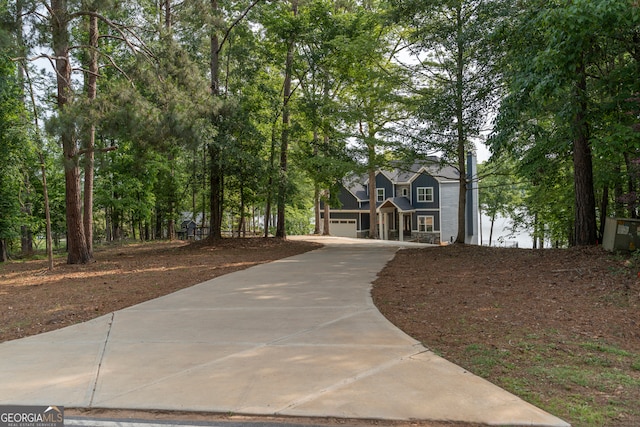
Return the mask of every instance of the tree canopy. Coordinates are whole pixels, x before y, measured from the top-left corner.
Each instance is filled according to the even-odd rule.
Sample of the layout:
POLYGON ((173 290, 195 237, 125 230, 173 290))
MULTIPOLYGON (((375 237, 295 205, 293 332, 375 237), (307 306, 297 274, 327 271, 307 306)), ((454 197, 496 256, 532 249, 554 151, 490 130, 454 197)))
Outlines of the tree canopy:
MULTIPOLYGON (((350 171, 374 173, 378 168, 435 154, 460 171, 458 242, 464 242, 464 199, 475 178, 468 175, 467 158, 482 141, 491 149, 492 158, 481 170, 479 187, 487 214, 509 215, 517 227, 534 235, 540 244, 592 245, 601 238, 605 216, 638 216, 639 196, 640 10, 633 0, 525 0, 514 4, 498 0, 390 1, 291 0, 279 2, 255 0, 164 1, 0 0, 0 45, 7 54, 0 59, 0 163, 0 237, 4 251, 14 252, 19 238, 23 252, 44 233, 43 169, 48 177, 54 241, 66 240, 69 263, 90 262, 94 240, 174 238, 182 221, 192 220, 214 240, 225 233, 284 236, 302 232, 318 231, 320 200, 337 205, 336 186, 350 171), (517 183, 517 197, 503 192, 506 183, 517 183), (44 170, 36 153, 43 154, 44 170)), ((375 200, 369 221, 375 224, 375 200)))

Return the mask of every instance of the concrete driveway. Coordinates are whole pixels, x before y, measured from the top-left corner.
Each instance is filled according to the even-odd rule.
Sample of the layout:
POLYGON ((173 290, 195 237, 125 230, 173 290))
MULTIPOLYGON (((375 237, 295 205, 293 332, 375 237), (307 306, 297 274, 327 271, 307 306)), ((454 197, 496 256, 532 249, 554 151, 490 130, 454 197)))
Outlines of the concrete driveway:
POLYGON ((223 276, 160 298, 61 330, 0 344, 0 404, 59 405, 68 407, 222 412, 244 414, 403 420, 449 420, 504 425, 568 426, 564 422, 437 356, 388 322, 373 305, 370 295, 371 282, 399 248, 397 243, 329 238, 315 238, 326 245, 322 249, 223 276))

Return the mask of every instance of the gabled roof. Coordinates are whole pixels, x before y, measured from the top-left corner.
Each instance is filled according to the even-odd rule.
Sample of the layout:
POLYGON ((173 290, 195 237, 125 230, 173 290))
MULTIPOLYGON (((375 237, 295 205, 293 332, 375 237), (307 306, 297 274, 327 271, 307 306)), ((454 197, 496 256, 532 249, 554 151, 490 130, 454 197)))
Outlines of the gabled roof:
POLYGON ((359 202, 368 200, 367 192, 365 187, 361 180, 363 178, 354 174, 343 179, 343 184, 344 188, 352 194, 359 202))
MULTIPOLYGON (((389 169, 376 171, 376 175, 381 173, 391 181, 393 185, 404 184, 409 184, 419 176, 423 172, 430 175, 440 182, 455 181, 459 180, 459 173, 457 169, 449 165, 442 166, 437 157, 430 157, 425 160, 417 161, 410 165, 402 164, 398 163, 397 167, 389 169)), ((349 191, 360 201, 368 200, 365 186, 368 185, 368 175, 358 176, 354 175, 342 181, 345 188, 349 191)))
POLYGON ((396 208, 400 212, 412 212, 416 210, 411 204, 409 200, 405 197, 396 197, 394 198, 389 198, 380 204, 377 208, 378 212, 382 208, 386 207, 390 207, 392 206, 396 208))
POLYGON ((404 183, 409 184, 417 178, 422 173, 426 173, 430 175, 439 182, 444 182, 459 179, 459 171, 454 167, 447 165, 442 165, 438 162, 434 160, 426 162, 416 162, 408 168, 398 171, 395 184, 400 184, 404 183))

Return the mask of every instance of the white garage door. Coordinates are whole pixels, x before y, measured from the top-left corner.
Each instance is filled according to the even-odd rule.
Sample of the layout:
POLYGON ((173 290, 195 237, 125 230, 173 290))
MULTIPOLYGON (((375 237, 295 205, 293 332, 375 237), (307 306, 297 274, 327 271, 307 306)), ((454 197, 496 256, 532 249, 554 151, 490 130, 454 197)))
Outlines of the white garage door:
POLYGON ((330 235, 342 237, 347 237, 356 238, 357 234, 356 219, 331 219, 329 227, 330 235))

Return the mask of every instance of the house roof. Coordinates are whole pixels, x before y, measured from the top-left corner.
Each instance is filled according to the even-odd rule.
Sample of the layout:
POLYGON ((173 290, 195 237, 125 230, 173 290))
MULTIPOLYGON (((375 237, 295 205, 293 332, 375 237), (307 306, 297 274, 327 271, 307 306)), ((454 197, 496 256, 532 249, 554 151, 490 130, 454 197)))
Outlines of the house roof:
MULTIPOLYGON (((420 173, 425 172, 432 176, 439 182, 455 181, 459 180, 459 171, 454 167, 447 165, 442 165, 437 157, 432 156, 424 160, 416 160, 413 164, 409 165, 399 163, 397 167, 383 170, 379 170, 376 174, 381 173, 391 181, 394 185, 401 184, 409 184, 418 177, 420 173)), ((353 176, 349 179, 344 181, 343 185, 356 196, 356 194, 349 186, 353 183, 357 182, 359 186, 358 191, 362 191, 364 196, 359 198, 359 200, 367 200, 365 185, 368 185, 368 175, 361 176, 353 176)))
POLYGON ((397 175, 394 184, 405 183, 410 183, 418 177, 420 173, 424 172, 434 177, 437 181, 442 182, 454 180, 458 180, 460 175, 457 169, 448 165, 442 165, 434 160, 429 162, 415 162, 411 167, 404 170, 400 170, 397 175))
MULTIPOLYGON (((427 160, 417 161, 410 165, 398 163, 397 167, 384 170, 377 171, 376 174, 381 173, 395 185, 402 184, 409 185, 422 173, 426 173, 430 175, 440 183, 458 181, 459 177, 459 173, 457 169, 447 165, 443 166, 437 157, 429 157, 427 160)), ((343 187, 355 197, 360 204, 359 210, 364 211, 369 211, 369 196, 367 193, 368 179, 368 175, 357 175, 353 174, 343 179, 343 187)), ((415 209, 408 198, 404 197, 387 198, 385 201, 376 203, 376 209, 383 207, 395 207, 401 212, 413 212, 415 209)))
POLYGON ((363 201, 368 200, 367 192, 365 186, 362 182, 362 177, 357 175, 352 175, 343 179, 343 184, 344 188, 348 190, 358 201, 363 201))
POLYGON ((377 208, 378 210, 385 207, 389 207, 393 206, 400 212, 411 212, 416 210, 411 204, 409 200, 405 197, 396 197, 394 198, 389 198, 380 204, 377 208))

